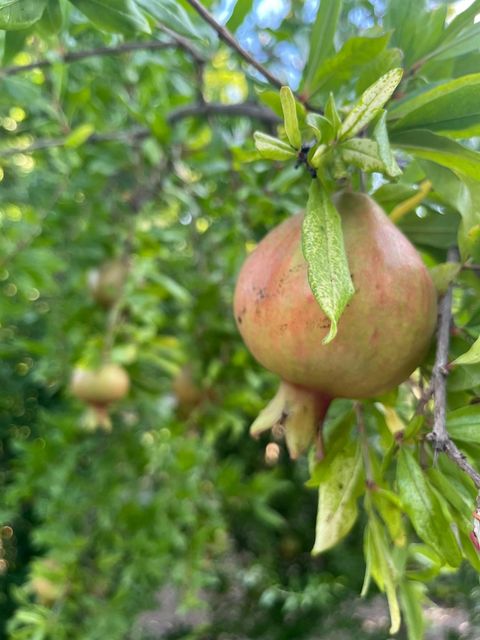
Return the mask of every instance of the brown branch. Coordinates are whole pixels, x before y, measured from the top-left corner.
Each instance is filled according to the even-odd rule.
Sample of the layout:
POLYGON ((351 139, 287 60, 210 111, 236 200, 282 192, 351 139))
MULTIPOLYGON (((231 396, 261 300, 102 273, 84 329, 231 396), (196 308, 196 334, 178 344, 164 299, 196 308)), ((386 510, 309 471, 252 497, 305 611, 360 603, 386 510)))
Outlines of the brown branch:
POLYGON ((237 41, 228 29, 219 24, 211 13, 197 0, 187 0, 188 4, 216 31, 222 41, 224 41, 229 47, 233 49, 262 75, 271 84, 279 89, 283 86, 283 83, 244 49, 237 41))
POLYGON ((228 105, 217 103, 210 103, 194 104, 179 108, 169 114, 167 119, 170 124, 174 124, 183 119, 191 116, 216 115, 233 117, 238 116, 243 116, 263 121, 272 124, 277 124, 281 121, 276 114, 269 109, 255 103, 247 102, 243 103, 233 104, 228 105))
MULTIPOLYGON (((100 47, 82 51, 70 52, 48 60, 42 60, 23 65, 6 67, 0 70, 0 76, 10 76, 15 75, 36 69, 48 68, 58 63, 71 63, 91 57, 125 54, 130 52, 142 50, 160 50, 179 46, 177 42, 164 42, 156 41, 151 41, 126 43, 113 47, 100 47)), ((191 47, 189 51, 191 54, 191 47)))
MULTIPOLYGON (((186 0, 191 7, 215 30, 222 41, 235 51, 247 62, 253 67, 272 85, 279 89, 285 84, 260 63, 247 51, 241 46, 229 30, 218 23, 212 14, 204 7, 202 3, 197 0, 186 0)), ((297 99, 304 104, 306 108, 313 112, 322 113, 320 109, 305 101, 305 98, 295 93, 297 99)))
MULTIPOLYGON (((279 118, 267 108, 256 104, 247 102, 229 105, 214 103, 204 103, 185 106, 172 111, 167 118, 168 122, 173 125, 185 118, 209 115, 236 117, 242 116, 263 121, 269 124, 275 124, 279 122, 279 118)), ((126 141, 131 142, 145 139, 151 135, 150 129, 142 127, 135 127, 130 130, 93 134, 87 139, 86 143, 100 143, 114 141, 126 141)), ((0 158, 6 158, 18 154, 26 154, 45 149, 60 147, 65 144, 67 137, 62 137, 51 139, 41 139, 24 148, 18 147, 4 150, 0 150, 0 158)))
MULTIPOLYGON (((470 477, 480 492, 480 473, 467 461, 466 457, 449 437, 446 424, 446 384, 448 372, 448 357, 452 316, 452 294, 453 286, 450 285, 447 292, 442 298, 439 305, 439 318, 437 334, 437 347, 435 361, 432 376, 432 385, 434 400, 434 421, 432 430, 428 436, 428 440, 432 443, 435 453, 443 452, 462 470, 470 477)), ((458 260, 457 248, 449 249, 447 260, 453 262, 458 260)))

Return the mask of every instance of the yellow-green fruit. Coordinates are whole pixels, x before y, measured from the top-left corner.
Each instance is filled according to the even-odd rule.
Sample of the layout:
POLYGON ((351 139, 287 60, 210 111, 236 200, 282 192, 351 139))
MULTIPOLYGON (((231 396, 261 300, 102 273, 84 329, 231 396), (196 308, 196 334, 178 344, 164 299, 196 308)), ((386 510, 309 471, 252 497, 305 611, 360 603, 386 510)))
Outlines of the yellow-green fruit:
POLYGON ((88 404, 100 406, 104 406, 121 399, 128 393, 130 383, 128 374, 121 366, 112 363, 103 365, 96 369, 92 369, 80 367, 75 368, 72 375, 70 388, 73 395, 88 404))

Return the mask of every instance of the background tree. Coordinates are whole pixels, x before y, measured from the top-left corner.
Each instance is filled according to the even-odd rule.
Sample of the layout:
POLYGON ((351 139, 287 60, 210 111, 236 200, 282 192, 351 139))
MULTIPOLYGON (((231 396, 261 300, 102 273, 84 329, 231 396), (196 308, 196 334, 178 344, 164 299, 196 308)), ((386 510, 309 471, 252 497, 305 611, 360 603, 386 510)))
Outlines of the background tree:
POLYGON ((478 152, 480 63, 479 1, 459 13, 454 3, 329 1, 296 3, 135 0, 0 0, 0 32, 3 48, 0 101, 1 347, 2 496, 0 633, 12 639, 151 638, 140 614, 152 606, 159 588, 165 603, 174 588, 184 612, 203 605, 203 622, 175 628, 175 638, 324 638, 331 628, 383 639, 389 629, 414 640, 425 636, 422 608, 428 595, 443 602, 475 602, 480 564, 476 547, 478 473, 474 466, 480 452, 479 247, 480 156, 478 152), (325 424, 326 457, 321 463, 305 456, 293 465, 282 447, 273 470, 263 456, 269 438, 253 443, 245 431, 274 390, 277 380, 253 361, 238 336, 231 310, 235 278, 245 257, 273 226, 306 206, 315 169, 332 191, 346 182, 371 194, 420 251, 442 295, 438 340, 421 369, 391 393, 361 403, 334 401, 325 424), (340 525, 329 532, 336 547, 313 558, 318 493, 336 500, 335 480, 349 450, 360 451, 359 483, 335 516, 340 525), (382 627, 360 632, 349 602, 370 584, 387 594, 391 620, 382 627), (90 390, 69 389, 72 371, 89 371, 113 363, 129 374, 129 393, 116 376, 106 397, 95 378, 90 390), (352 143, 344 127, 355 104, 360 114, 352 143), (320 172, 324 144, 334 162, 320 172))

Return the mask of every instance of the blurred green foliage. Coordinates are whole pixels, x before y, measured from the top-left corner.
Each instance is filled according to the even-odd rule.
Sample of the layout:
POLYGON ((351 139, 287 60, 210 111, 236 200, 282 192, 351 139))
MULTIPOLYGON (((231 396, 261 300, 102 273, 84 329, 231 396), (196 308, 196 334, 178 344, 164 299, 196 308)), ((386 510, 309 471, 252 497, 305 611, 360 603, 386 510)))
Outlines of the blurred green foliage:
MULTIPOLYGON (((267 439, 252 443, 245 429, 274 391, 276 380, 252 360, 239 338, 230 312, 235 278, 246 255, 272 226, 305 206, 310 177, 306 171, 258 159, 253 144, 254 129, 277 133, 272 119, 203 112, 204 101, 224 105, 248 102, 278 108, 278 100, 183 2, 118 0, 119 14, 112 17, 106 1, 94 17, 91 2, 49 1, 39 23, 33 1, 23 0, 33 11, 18 30, 0 32, 3 49, 0 101, 0 367, 1 552, 0 637, 29 640, 149 638, 142 613, 155 607, 155 593, 176 589, 180 621, 163 638, 217 638, 312 639, 333 632, 360 638, 385 638, 388 626, 363 630, 351 603, 363 586, 365 510, 345 542, 319 558, 311 558, 318 495, 310 486, 307 459, 292 466, 282 448, 279 465, 270 470, 262 457, 267 439), (85 406, 69 393, 69 378, 75 364, 96 365, 104 356, 127 368, 131 381, 130 395, 112 408, 113 431, 86 429, 85 406), (120 257, 131 264, 117 303, 110 311, 95 302, 88 285, 89 271, 120 257), (183 403, 177 382, 182 371, 194 391, 183 403), (202 624, 190 625, 188 615, 197 608, 205 612, 202 624), (135 51, 103 52, 133 42, 146 44, 135 51), (62 55, 93 50, 94 54, 64 61, 62 55), (44 67, 17 69, 40 59, 48 62, 44 67), (193 105, 195 113, 187 118, 180 108, 193 105)), ((388 34, 382 30, 382 3, 345 1, 339 11, 337 35, 311 81, 311 95, 320 107, 333 90, 341 108, 403 58, 408 70, 426 56, 422 73, 406 74, 405 92, 420 91, 432 83, 479 70, 479 48, 470 46, 478 31, 466 20, 448 35, 463 34, 462 48, 435 58, 444 22, 430 17, 431 39, 414 38, 407 20, 399 32, 394 1, 387 6, 388 34)), ((446 249, 456 242, 462 214, 464 235, 474 227, 453 191, 441 189, 446 176, 423 155, 419 161, 400 151, 403 177, 388 185, 378 175, 366 176, 366 186, 388 213, 416 192, 418 183, 429 178, 435 188, 399 223, 431 267, 444 262, 446 249)), ((262 26, 261 13, 252 1, 238 0, 226 24, 242 38, 250 35, 262 61, 286 83, 299 83, 315 11, 312 3, 292 3, 277 26, 262 26)), ((416 586, 437 577, 430 590, 436 601, 467 607, 478 619, 478 561, 474 547, 458 575, 419 543, 398 559, 416 586)), ((408 383, 377 402, 366 403, 365 414, 374 466, 395 457, 391 423, 408 425, 417 403, 408 383)), ((474 270, 463 270, 455 292, 456 331, 451 348, 452 358, 464 353, 480 332, 480 282, 474 270)), ((479 364, 456 368, 448 395, 449 410, 478 406, 479 364)), ((464 498, 461 506, 441 501, 442 519, 462 520, 464 549, 472 486, 443 458, 437 467, 464 498)), ((402 510, 377 500, 390 548, 397 534, 418 541, 402 510)), ((336 403, 326 430, 334 442, 337 426, 351 415, 351 403, 336 403)), ((475 435, 461 445, 472 460, 478 459, 480 440, 475 435)), ((385 472, 385 490, 396 485, 394 464, 385 472)), ((414 438, 429 426, 419 423, 407 447, 425 447, 414 438)), ((410 623, 409 638, 421 638, 422 623, 410 623)), ((432 490, 439 499, 443 489, 432 477, 432 490)), ((422 373, 427 380, 433 360, 432 353, 422 373)), ((421 606, 423 588, 412 591, 421 606)))

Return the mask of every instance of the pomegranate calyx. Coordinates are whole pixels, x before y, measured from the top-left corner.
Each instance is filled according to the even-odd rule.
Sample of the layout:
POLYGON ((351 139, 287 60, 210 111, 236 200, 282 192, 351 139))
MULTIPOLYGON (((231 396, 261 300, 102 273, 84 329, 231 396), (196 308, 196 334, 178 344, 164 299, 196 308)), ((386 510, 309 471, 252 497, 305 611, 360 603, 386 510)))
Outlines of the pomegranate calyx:
POLYGON ((291 458, 296 459, 305 452, 314 440, 317 444, 317 455, 323 456, 321 433, 322 422, 331 400, 317 391, 310 390, 287 382, 282 381, 276 394, 267 406, 260 413, 251 426, 250 433, 253 437, 257 437, 266 430, 271 429, 275 437, 283 435, 291 458))

